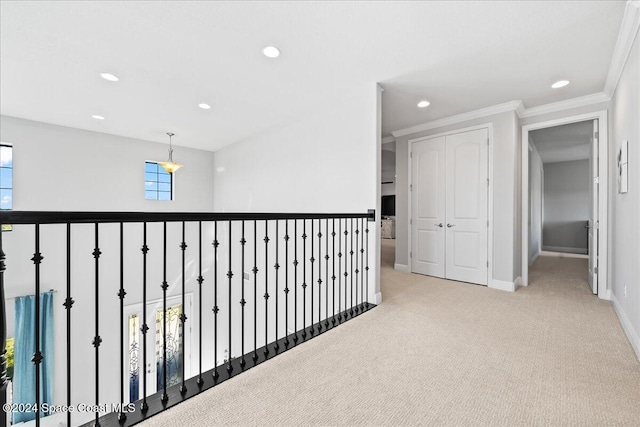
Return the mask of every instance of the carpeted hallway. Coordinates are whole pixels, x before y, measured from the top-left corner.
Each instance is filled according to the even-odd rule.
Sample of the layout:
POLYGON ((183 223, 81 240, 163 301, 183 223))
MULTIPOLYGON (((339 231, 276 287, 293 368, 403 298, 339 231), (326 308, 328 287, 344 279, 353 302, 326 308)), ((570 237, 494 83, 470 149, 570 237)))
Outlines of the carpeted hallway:
POLYGON ((372 311, 145 422, 145 426, 259 425, 409 425, 484 426, 574 425, 579 426, 636 426, 640 424, 640 365, 622 330, 611 304, 590 294, 586 281, 586 259, 540 257, 530 274, 531 286, 510 293, 478 286, 393 271, 393 241, 383 240, 382 304, 372 311))

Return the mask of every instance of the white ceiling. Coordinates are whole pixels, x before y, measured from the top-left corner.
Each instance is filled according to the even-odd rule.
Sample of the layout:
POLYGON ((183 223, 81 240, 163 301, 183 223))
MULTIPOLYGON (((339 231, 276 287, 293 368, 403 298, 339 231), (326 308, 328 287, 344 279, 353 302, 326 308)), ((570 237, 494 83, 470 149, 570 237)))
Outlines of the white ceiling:
POLYGON ((550 163, 589 159, 594 126, 593 121, 585 121, 548 128, 536 130, 529 133, 532 142, 535 146, 540 156, 543 163, 550 163))
POLYGON ((175 144, 213 150, 293 121, 330 105, 356 88, 372 87, 375 82, 383 84, 383 134, 435 119, 520 98, 530 107, 602 91, 625 6, 625 1, 505 2, 232 2, 0 2, 0 114, 166 143, 165 131, 176 132, 175 144), (274 61, 263 57, 260 50, 269 43, 279 47, 283 55, 274 61), (554 91, 548 86, 558 79, 572 80, 568 87, 554 91), (113 84, 98 77, 101 72, 115 73, 122 80, 113 84), (433 103, 421 111, 414 105, 424 97, 433 103), (207 112, 196 106, 202 101, 213 105, 207 112), (91 114, 105 115, 105 121, 92 120, 91 114))

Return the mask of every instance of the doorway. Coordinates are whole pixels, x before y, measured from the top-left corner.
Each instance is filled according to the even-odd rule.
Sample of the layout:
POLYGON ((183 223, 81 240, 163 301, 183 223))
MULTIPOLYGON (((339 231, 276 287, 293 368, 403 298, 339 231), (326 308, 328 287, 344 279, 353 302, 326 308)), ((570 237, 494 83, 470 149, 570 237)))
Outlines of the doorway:
POLYGON ((597 295, 597 208, 597 185, 593 185, 599 171, 595 163, 598 140, 597 136, 598 120, 589 120, 535 130, 529 133, 529 237, 529 267, 533 265, 540 254, 547 256, 569 256, 588 259, 589 284, 593 293, 597 295))
POLYGON ((393 268, 395 263, 396 212, 396 145, 395 140, 388 140, 382 142, 381 149, 381 239, 381 266, 393 268))
POLYGON ((522 277, 525 287, 529 282, 529 269, 540 254, 584 257, 588 257, 585 267, 588 271, 589 286, 594 294, 606 299, 607 250, 606 246, 607 232, 607 162, 606 111, 523 126, 522 143, 522 277))

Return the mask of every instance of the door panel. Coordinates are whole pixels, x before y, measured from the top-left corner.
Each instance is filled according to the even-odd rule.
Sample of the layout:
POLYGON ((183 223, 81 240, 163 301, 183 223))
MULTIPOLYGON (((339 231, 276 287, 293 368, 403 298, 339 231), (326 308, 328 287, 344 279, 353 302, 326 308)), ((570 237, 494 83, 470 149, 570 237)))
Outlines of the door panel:
POLYGON ((437 231, 427 230, 420 230, 418 233, 418 249, 417 253, 418 261, 424 263, 437 264, 439 256, 438 251, 438 240, 437 231))
POLYGON ((488 168, 488 130, 483 129, 447 136, 446 144, 446 278, 485 285, 487 284, 488 262, 487 246, 488 240, 487 232, 488 168))
POLYGON ((598 148, 599 144, 598 137, 598 120, 594 120, 594 131, 592 142, 592 149, 589 163, 590 171, 590 197, 591 195, 589 220, 587 225, 588 229, 588 243, 589 265, 589 282, 591 289, 594 294, 598 294, 598 277, 597 273, 598 259, 598 202, 599 186, 596 180, 598 177, 598 148))
POLYGON ((445 234, 444 230, 445 214, 445 137, 440 137, 413 143, 412 150, 412 187, 411 195, 412 201, 411 224, 412 240, 412 255, 411 264, 413 272, 441 277, 445 276, 445 234))
POLYGON ((453 173, 454 196, 453 207, 453 218, 459 218, 474 219, 478 217, 479 213, 479 206, 478 201, 479 195, 477 191, 477 182, 480 172, 480 165, 477 163, 481 160, 480 151, 481 147, 474 143, 463 143, 453 148, 453 163, 446 166, 454 168, 453 173))
POLYGON ((422 152, 417 153, 417 176, 418 174, 417 184, 421 191, 418 195, 417 199, 418 203, 418 218, 433 219, 438 217, 438 212, 439 206, 438 201, 438 197, 442 191, 436 184, 439 179, 439 174, 443 172, 439 162, 444 158, 444 153, 440 153, 439 150, 428 149, 422 152))
POLYGON ((457 268, 474 268, 478 265, 480 256, 479 251, 479 244, 480 238, 479 233, 452 230, 450 235, 453 235, 453 247, 454 251, 453 258, 453 265, 457 268))

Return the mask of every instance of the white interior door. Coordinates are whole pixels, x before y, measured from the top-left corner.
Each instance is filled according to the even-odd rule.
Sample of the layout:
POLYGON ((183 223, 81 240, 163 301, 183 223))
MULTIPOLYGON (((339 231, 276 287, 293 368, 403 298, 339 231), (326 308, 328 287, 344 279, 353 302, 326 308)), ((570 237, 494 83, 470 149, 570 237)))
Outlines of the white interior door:
POLYGON ((598 295, 598 239, 599 235, 598 210, 599 189, 598 152, 599 148, 598 127, 598 120, 594 120, 594 126, 590 162, 589 161, 591 175, 590 190, 591 197, 590 204, 590 213, 588 223, 588 243, 589 265, 589 283, 593 293, 598 295))
POLYGON ((445 136, 412 143, 412 182, 411 193, 412 201, 411 224, 412 236, 411 263, 413 272, 440 277, 445 277, 445 233, 444 229, 445 217, 445 193, 446 163, 445 136))
POLYGON ((461 281, 487 285, 488 267, 488 224, 487 220, 488 180, 488 129, 481 129, 447 136, 446 143, 446 278, 461 281))

